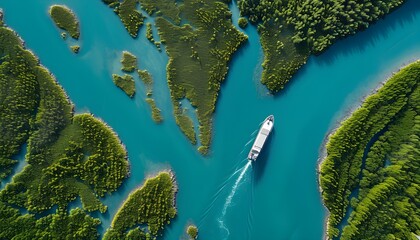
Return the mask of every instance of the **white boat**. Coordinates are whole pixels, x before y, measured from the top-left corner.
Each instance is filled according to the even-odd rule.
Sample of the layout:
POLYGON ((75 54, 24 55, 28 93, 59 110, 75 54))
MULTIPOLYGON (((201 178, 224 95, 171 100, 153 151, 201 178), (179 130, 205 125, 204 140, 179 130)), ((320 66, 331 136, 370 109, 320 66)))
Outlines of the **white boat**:
POLYGON ((264 121, 260 129, 252 147, 248 155, 248 160, 252 160, 255 161, 259 155, 274 125, 274 116, 270 114, 264 121))

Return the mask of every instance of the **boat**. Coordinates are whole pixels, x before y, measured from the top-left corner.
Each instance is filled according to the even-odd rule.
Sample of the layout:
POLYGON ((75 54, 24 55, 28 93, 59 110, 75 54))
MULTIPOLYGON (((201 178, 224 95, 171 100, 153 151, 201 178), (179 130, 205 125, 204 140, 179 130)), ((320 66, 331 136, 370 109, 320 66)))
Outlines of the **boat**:
POLYGON ((248 160, 252 161, 256 161, 256 160, 260 153, 269 135, 273 128, 274 124, 274 116, 270 114, 264 121, 260 129, 251 149, 248 155, 248 160))

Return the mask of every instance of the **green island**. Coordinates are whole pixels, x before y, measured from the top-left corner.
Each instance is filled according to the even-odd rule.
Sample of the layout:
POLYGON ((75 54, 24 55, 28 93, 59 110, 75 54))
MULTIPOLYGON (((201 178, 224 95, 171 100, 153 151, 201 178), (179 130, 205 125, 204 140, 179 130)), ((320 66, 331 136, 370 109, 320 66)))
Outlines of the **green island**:
POLYGON ((272 92, 277 92, 283 89, 300 67, 305 64, 310 54, 319 54, 340 39, 367 28, 370 24, 383 17, 406 1, 402 0, 353 1, 341 0, 328 0, 324 1, 314 0, 299 1, 295 0, 284 1, 278 0, 237 0, 241 15, 247 17, 252 24, 257 25, 261 43, 265 57, 262 65, 263 69, 261 82, 272 92))
POLYGON ((72 51, 73 52, 77 54, 77 52, 78 54, 80 50, 80 46, 78 45, 72 45, 74 46, 70 46, 70 47, 72 51))
POLYGON ((125 76, 116 75, 118 74, 113 74, 112 76, 114 84, 126 93, 130 98, 134 97, 136 91, 135 86, 134 78, 130 75, 126 74, 123 75, 125 76))
POLYGON ((162 171, 157 176, 148 178, 142 186, 131 193, 116 214, 111 224, 111 228, 108 229, 104 236, 104 240, 131 239, 153 239, 162 234, 162 231, 166 225, 170 223, 170 220, 174 218, 176 214, 175 203, 175 197, 177 189, 173 174, 169 171, 162 171), (142 229, 139 225, 147 225, 147 229, 142 229))
POLYGON ((248 25, 248 20, 244 17, 240 17, 238 20, 238 26, 243 29, 247 27, 248 25))
POLYGON ((135 72, 133 71, 137 69, 137 60, 136 56, 135 56, 131 53, 127 51, 123 51, 123 54, 121 60, 122 67, 121 70, 125 72, 135 72))
POLYGON ((192 224, 188 226, 186 231, 188 235, 191 239, 197 239, 198 235, 198 230, 197 226, 196 226, 192 224))
POLYGON ((123 24, 129 33, 133 38, 137 37, 139 30, 139 28, 143 25, 145 17, 137 10, 138 0, 124 0, 121 2, 118 0, 101 0, 106 4, 113 9, 115 13, 119 16, 123 24))
POLYGON ((323 200, 330 213, 327 225, 327 234, 329 238, 338 237, 342 239, 416 239, 413 234, 420 235, 420 211, 418 207, 420 203, 420 97, 420 90, 418 86, 420 79, 420 60, 403 68, 386 82, 377 92, 366 99, 360 108, 355 111, 329 138, 326 148, 326 156, 320 166, 320 183, 323 200), (352 210, 343 230, 338 228, 348 210, 352 210), (353 196, 354 191, 359 192, 353 196))
POLYGON ((138 70, 138 75, 145 85, 147 90, 146 95, 147 96, 145 100, 148 103, 152 110, 152 119, 157 123, 159 123, 163 121, 163 116, 162 118, 161 110, 157 107, 155 102, 153 98, 152 99, 153 91, 153 79, 150 73, 146 70, 138 70))
POLYGON ((61 29, 68 32, 72 38, 76 39, 77 40, 78 39, 80 35, 79 22, 75 14, 67 6, 61 5, 52 5, 49 10, 49 13, 55 24, 61 29))
POLYGON ((2 224, 0 224, 0 239, 77 239, 96 240, 100 237, 97 228, 100 224, 99 219, 92 218, 79 208, 73 209, 68 214, 67 211, 59 210, 55 213, 39 218, 32 214, 27 214, 21 215, 18 210, 0 202, 0 219, 2 224))

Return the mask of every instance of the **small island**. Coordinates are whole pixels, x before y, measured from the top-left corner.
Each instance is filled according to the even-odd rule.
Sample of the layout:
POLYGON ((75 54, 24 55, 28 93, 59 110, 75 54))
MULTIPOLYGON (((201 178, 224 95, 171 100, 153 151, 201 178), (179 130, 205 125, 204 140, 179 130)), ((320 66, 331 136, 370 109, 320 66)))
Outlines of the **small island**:
POLYGON ((198 149, 200 153, 205 154, 209 152, 212 135, 212 119, 222 82, 225 78, 228 70, 228 64, 232 56, 247 39, 245 35, 235 28, 230 18, 231 14, 227 5, 220 2, 207 0, 203 1, 185 1, 183 15, 191 25, 186 24, 181 26, 175 25, 162 17, 156 18, 156 24, 161 40, 166 46, 166 51, 169 56, 169 62, 167 66, 168 85, 170 89, 176 121, 182 131, 192 143, 196 143, 196 134, 190 118, 179 106, 179 101, 185 98, 189 100, 192 106, 196 108, 200 141, 201 145, 198 149), (200 10, 195 9, 196 4, 202 4, 200 10))
POLYGON ((146 70, 137 70, 138 74, 143 83, 145 84, 147 92, 146 93, 146 102, 148 103, 152 110, 152 116, 153 120, 157 123, 159 123, 163 121, 163 117, 162 116, 161 111, 156 105, 155 101, 152 97, 153 93, 153 79, 150 73, 146 70))
POLYGON ((79 53, 80 49, 80 46, 78 45, 72 45, 74 46, 70 46, 71 50, 75 53, 77 53, 75 54, 79 53))
POLYGON ((248 25, 248 20, 246 18, 242 17, 240 17, 238 21, 238 26, 243 29, 247 27, 248 25))
POLYGON ((420 189, 418 180, 420 163, 420 91, 419 87, 420 79, 420 60, 405 67, 389 79, 377 92, 366 98, 362 105, 349 118, 342 122, 340 127, 330 136, 326 145, 326 155, 320 166, 320 185, 324 202, 329 211, 327 226, 327 235, 329 239, 337 237, 344 239, 412 239, 412 233, 420 234, 420 210, 418 206, 420 189), (343 217, 349 216, 348 220, 343 217))
MULTIPOLYGON (((207 0, 202 1, 198 0, 188 1, 183 4, 182 8, 175 2, 140 0, 141 6, 150 15, 157 14, 155 23, 162 43, 166 45, 166 51, 169 56, 167 71, 168 85, 170 89, 176 123, 193 145, 197 143, 196 134, 192 119, 187 115, 179 105, 180 100, 187 99, 196 110, 199 126, 199 136, 201 145, 197 150, 204 155, 209 152, 212 135, 212 119, 221 85, 228 72, 228 65, 233 55, 247 39, 246 35, 236 29, 231 20, 231 13, 226 2, 207 0), (181 26, 181 17, 189 23, 181 26)), ((112 7, 117 9, 130 0, 125 0, 121 3, 115 0, 106 0, 105 3, 112 7)), ((151 41, 151 25, 145 36, 151 41)), ((128 32, 133 36, 132 31, 128 32)), ((120 16, 124 23, 124 18, 120 16)))
POLYGON ((131 53, 127 51, 123 51, 123 53, 121 61, 122 67, 121 69, 122 71, 130 73, 137 69, 137 63, 138 65, 137 59, 138 58, 131 53))
POLYGON ((197 226, 196 226, 192 224, 188 226, 186 231, 190 238, 193 239, 197 239, 198 235, 198 230, 197 226))
POLYGON ((71 37, 77 40, 78 39, 80 35, 79 22, 77 19, 76 15, 67 6, 61 5, 54 5, 50 7, 49 12, 50 15, 57 27, 66 31, 70 34, 71 37))
POLYGON ((152 25, 151 23, 147 23, 146 26, 146 37, 151 43, 155 45, 158 50, 161 51, 161 46, 160 48, 161 43, 154 40, 153 34, 152 25))
POLYGON ((125 74, 124 76, 116 75, 118 74, 113 74, 112 76, 114 84, 124 91, 130 98, 134 97, 136 91, 135 88, 135 84, 134 79, 131 75, 125 74))
POLYGON ((162 113, 161 115, 161 110, 157 107, 155 102, 153 98, 148 97, 145 101, 148 103, 152 110, 152 119, 157 123, 161 123, 163 120, 162 113))
POLYGON ((170 220, 174 218, 176 214, 175 201, 175 196, 177 191, 177 187, 175 182, 174 175, 169 171, 162 171, 157 176, 148 178, 142 186, 129 195, 129 196, 118 211, 111 224, 111 228, 105 233, 104 240, 117 239, 123 239, 131 234, 134 236, 148 236, 156 237, 160 235, 166 225, 170 224, 170 220), (147 224, 147 230, 140 227, 147 224))
MULTIPOLYGON (((150 15, 156 17, 155 22, 162 44, 166 44, 166 51, 169 57, 167 68, 167 75, 173 106, 175 119, 181 130, 195 146, 197 142, 195 129, 189 116, 184 114, 179 105, 180 100, 187 99, 196 110, 199 126, 199 132, 198 136, 201 144, 197 149, 203 154, 208 154, 212 136, 212 118, 221 85, 228 72, 228 65, 232 56, 247 40, 247 36, 233 26, 231 18, 231 13, 225 1, 195 0, 184 2, 180 8, 176 2, 140 0, 141 7, 150 15), (180 15, 188 24, 181 25, 180 15)), ((241 16, 238 20, 239 28, 245 28, 249 22, 257 27, 264 54, 263 70, 261 80, 272 94, 281 91, 296 73, 306 62, 309 56, 321 54, 338 40, 354 34, 369 27, 374 22, 391 12, 405 2, 398 0, 382 1, 350 4, 345 1, 328 0, 323 5, 316 1, 309 2, 287 1, 259 1, 239 0, 238 5, 241 16)), ((106 3, 115 8, 130 1, 105 0, 106 3)), ((152 42, 151 25, 147 25, 146 36, 152 42)))

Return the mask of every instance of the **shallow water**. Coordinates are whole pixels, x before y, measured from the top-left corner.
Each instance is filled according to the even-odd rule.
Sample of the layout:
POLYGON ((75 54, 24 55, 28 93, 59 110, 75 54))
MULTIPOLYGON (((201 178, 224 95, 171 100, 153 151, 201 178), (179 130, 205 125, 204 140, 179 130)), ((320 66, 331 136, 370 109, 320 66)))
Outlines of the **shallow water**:
MULTIPOLYGON (((109 207, 109 212, 103 215, 94 213, 103 223, 102 234, 109 225, 118 208, 131 191, 142 184, 145 177, 164 169, 172 168, 175 173, 179 187, 177 198, 178 216, 165 231, 165 239, 178 239, 183 236, 188 223, 193 222, 199 226, 200 239, 322 239, 323 223, 326 213, 322 205, 318 188, 316 170, 319 150, 326 135, 345 114, 358 104, 361 98, 370 92, 400 66, 420 57, 420 1, 410 0, 402 7, 367 30, 337 43, 319 57, 312 57, 283 92, 275 97, 267 95, 264 87, 259 82, 261 71, 262 53, 256 29, 250 26, 244 31, 249 37, 248 43, 234 56, 227 79, 222 88, 214 120, 214 140, 209 157, 202 157, 181 133, 172 116, 172 106, 166 81, 165 69, 168 58, 164 52, 160 53, 145 37, 145 27, 141 30, 139 39, 135 40, 130 37, 116 15, 101 1, 71 0, 43 1, 3 0, 0 5, 4 10, 6 23, 18 32, 47 68, 55 75, 74 103, 78 112, 90 111, 107 122, 118 134, 128 149, 131 165, 131 176, 116 193, 106 197, 104 201, 109 207), (154 96, 165 120, 160 126, 152 121, 150 108, 144 101, 144 87, 136 76, 137 95, 132 101, 112 83, 111 73, 119 73, 121 52, 125 49, 139 57, 139 67, 150 71, 155 81, 154 96), (58 30, 48 16, 48 6, 54 3, 64 3, 74 10, 81 23, 81 52, 77 55, 72 53, 67 42, 62 40, 58 30), (275 129, 260 159, 247 170, 237 187, 223 218, 223 222, 230 235, 218 223, 226 202, 240 173, 240 169, 247 163, 245 159, 260 122, 269 114, 274 114, 276 121, 275 129)), ((232 5, 234 19, 238 16, 236 8, 232 5)))

